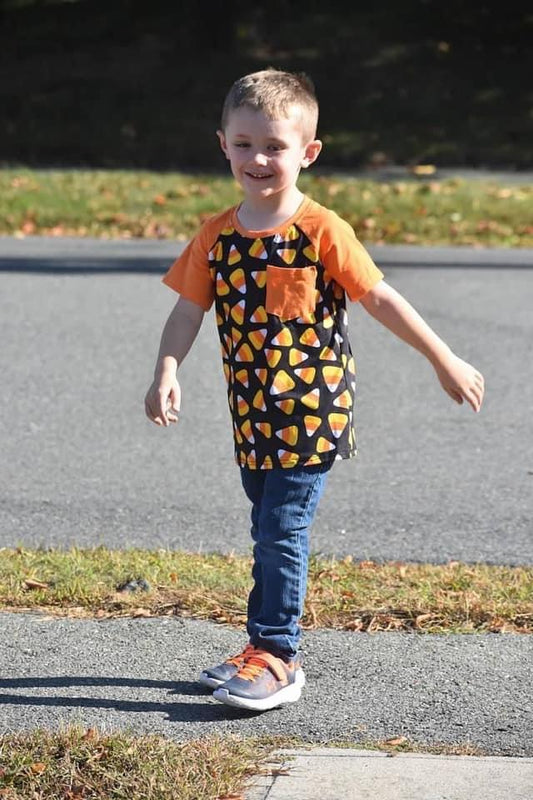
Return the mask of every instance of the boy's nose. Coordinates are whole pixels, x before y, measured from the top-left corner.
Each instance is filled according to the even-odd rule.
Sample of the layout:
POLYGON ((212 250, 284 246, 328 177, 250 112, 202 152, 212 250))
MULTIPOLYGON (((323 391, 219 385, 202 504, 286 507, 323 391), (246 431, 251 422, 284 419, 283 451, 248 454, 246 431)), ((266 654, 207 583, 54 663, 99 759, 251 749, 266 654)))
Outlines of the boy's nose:
POLYGON ((264 166, 267 162, 267 158, 266 155, 261 152, 256 152, 253 159, 254 163, 264 166))

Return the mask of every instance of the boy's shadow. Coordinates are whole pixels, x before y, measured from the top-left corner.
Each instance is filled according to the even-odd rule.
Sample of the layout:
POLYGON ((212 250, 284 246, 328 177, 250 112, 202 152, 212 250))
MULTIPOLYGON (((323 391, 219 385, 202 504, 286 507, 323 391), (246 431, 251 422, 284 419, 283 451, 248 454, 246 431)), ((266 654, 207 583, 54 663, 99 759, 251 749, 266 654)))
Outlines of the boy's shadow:
POLYGON ((217 722, 254 716, 256 712, 229 707, 209 699, 211 690, 194 681, 165 681, 140 678, 128 678, 96 676, 68 676, 63 677, 42 677, 0 678, 0 705, 26 706, 112 709, 127 713, 165 713, 169 722, 217 722), (53 694, 49 696, 5 693, 4 689, 16 689, 33 688, 42 690, 85 686, 100 687, 125 687, 167 690, 169 695, 200 696, 205 698, 206 702, 164 702, 116 699, 111 699, 104 697, 83 697, 53 694))

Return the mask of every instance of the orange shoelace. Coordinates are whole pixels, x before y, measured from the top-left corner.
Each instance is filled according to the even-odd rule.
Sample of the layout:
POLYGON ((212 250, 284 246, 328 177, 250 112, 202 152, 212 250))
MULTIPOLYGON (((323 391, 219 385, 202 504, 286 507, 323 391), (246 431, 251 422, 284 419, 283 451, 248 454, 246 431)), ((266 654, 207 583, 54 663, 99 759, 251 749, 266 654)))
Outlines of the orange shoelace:
POLYGON ((242 652, 226 660, 226 663, 235 665, 236 667, 240 667, 243 660, 245 658, 255 650, 255 648, 252 644, 248 643, 242 652))

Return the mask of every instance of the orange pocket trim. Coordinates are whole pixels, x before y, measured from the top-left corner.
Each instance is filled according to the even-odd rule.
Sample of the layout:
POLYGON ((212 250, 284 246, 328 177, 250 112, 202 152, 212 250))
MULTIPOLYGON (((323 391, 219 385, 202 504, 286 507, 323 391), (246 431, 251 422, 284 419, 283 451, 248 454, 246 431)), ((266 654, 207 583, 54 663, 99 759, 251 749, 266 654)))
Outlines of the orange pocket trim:
POLYGON ((310 321, 316 307, 316 267, 312 265, 298 268, 282 267, 267 264, 266 295, 266 302, 265 306, 266 312, 277 316, 283 321, 300 318, 305 321, 310 321))

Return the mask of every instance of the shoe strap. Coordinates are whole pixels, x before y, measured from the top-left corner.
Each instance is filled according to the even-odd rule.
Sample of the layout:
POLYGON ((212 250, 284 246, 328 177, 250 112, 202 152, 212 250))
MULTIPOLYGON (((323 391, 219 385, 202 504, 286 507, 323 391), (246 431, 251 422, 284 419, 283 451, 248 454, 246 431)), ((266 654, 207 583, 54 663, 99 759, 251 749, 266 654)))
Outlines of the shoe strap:
POLYGON ((252 654, 246 659, 245 664, 249 663, 258 665, 262 665, 270 669, 278 681, 287 682, 287 673, 283 666, 283 661, 272 654, 268 651, 256 648, 252 654))

